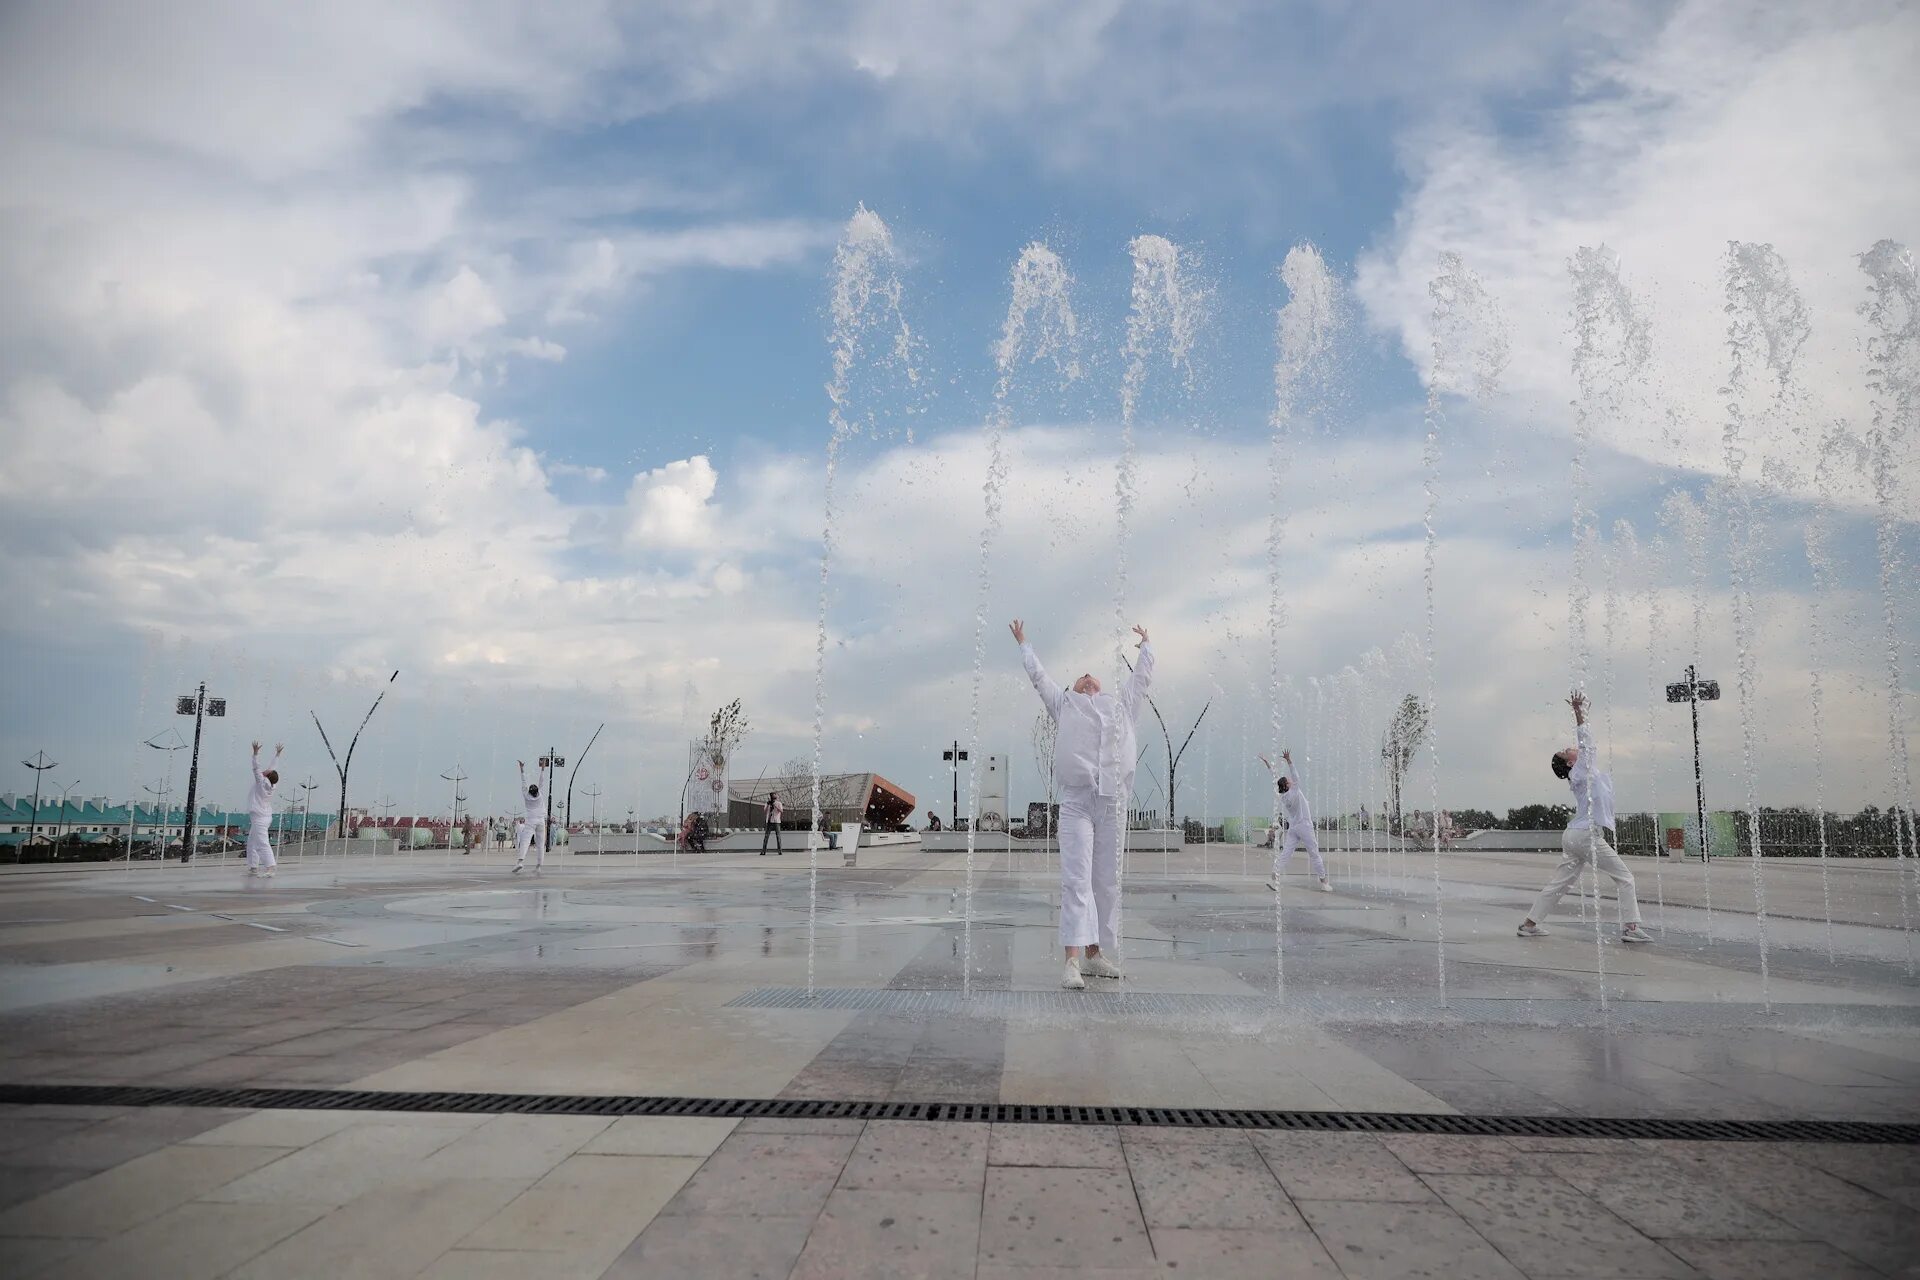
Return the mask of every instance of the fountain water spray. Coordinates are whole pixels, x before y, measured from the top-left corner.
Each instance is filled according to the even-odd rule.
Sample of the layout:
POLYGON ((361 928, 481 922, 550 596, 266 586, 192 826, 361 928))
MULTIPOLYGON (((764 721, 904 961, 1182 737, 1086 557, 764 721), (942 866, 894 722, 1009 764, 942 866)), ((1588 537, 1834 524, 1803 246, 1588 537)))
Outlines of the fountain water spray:
POLYGON ((835 487, 840 450, 860 425, 849 413, 854 369, 876 333, 887 339, 889 358, 902 367, 910 383, 918 380, 911 364, 913 340, 901 309, 901 286, 892 234, 882 219, 860 203, 846 225, 833 259, 834 281, 829 303, 832 376, 826 388, 829 401, 829 434, 823 490, 823 526, 817 616, 808 846, 809 890, 807 950, 807 995, 814 995, 819 833, 822 813, 821 769, 824 732, 825 689, 824 685, 830 574, 834 549, 835 487))
POLYGON ((1771 1010, 1767 916, 1762 858, 1763 846, 1756 778, 1756 729, 1758 682, 1753 586, 1755 549, 1760 538, 1752 485, 1743 483, 1756 372, 1770 375, 1772 390, 1762 414, 1792 412, 1794 361, 1810 333, 1807 308, 1791 282, 1785 260, 1769 245, 1730 241, 1725 276, 1727 297, 1729 372, 1723 391, 1727 415, 1723 433, 1723 458, 1728 474, 1729 539, 1743 753, 1750 825, 1750 854, 1759 939, 1763 1003, 1771 1010))
MULTIPOLYGON (((1673 538, 1685 548, 1691 597, 1690 664, 1697 672, 1701 663, 1707 589, 1706 552, 1707 521, 1704 510, 1689 491, 1678 489, 1671 491, 1662 506, 1661 519, 1673 538)), ((1702 850, 1702 879, 1706 940, 1713 941, 1711 854, 1708 833, 1703 826, 1696 834, 1702 850)), ((1696 759, 1696 788, 1700 786, 1696 759)))
POLYGON ((1445 422, 1441 398, 1448 390, 1484 399, 1493 395, 1507 360, 1509 345, 1504 325, 1478 277, 1466 268, 1456 252, 1441 252, 1437 272, 1427 288, 1433 304, 1431 315, 1431 357, 1424 414, 1424 541, 1423 572, 1425 615, 1424 658, 1428 699, 1428 743, 1432 782, 1432 864, 1435 913, 1437 991, 1442 1008, 1447 1002, 1444 923, 1442 904, 1439 757, 1437 735, 1436 594, 1437 514, 1441 433, 1445 422))
MULTIPOLYGON (((1590 602, 1589 565, 1598 530, 1589 492, 1587 458, 1596 423, 1608 424, 1620 419, 1628 392, 1643 374, 1651 349, 1650 326, 1621 278, 1617 258, 1603 246, 1578 248, 1568 264, 1574 291, 1575 348, 1572 363, 1578 393, 1573 403, 1574 445, 1571 466, 1574 550, 1572 582, 1569 591, 1569 631, 1574 649, 1576 690, 1584 694, 1590 676, 1591 644, 1587 615, 1590 602)), ((1604 913, 1600 906, 1597 852, 1602 838, 1598 815, 1592 810, 1598 761, 1591 761, 1585 775, 1588 824, 1588 867, 1594 887, 1594 928, 1599 1005, 1603 1015, 1608 1011, 1604 940, 1604 913)), ((1606 695, 1611 702, 1611 623, 1609 619, 1606 695)), ((1617 593, 1609 588, 1609 611, 1617 593)))
MULTIPOLYGON (((1142 235, 1131 240, 1132 278, 1125 347, 1126 364, 1121 386, 1121 451, 1115 474, 1116 554, 1114 617, 1117 673, 1127 668, 1128 612, 1128 556, 1132 514, 1137 494, 1135 428, 1140 397, 1146 383, 1149 364, 1157 350, 1163 351, 1170 365, 1190 383, 1190 358, 1199 322, 1203 297, 1182 265, 1180 251, 1171 241, 1156 235, 1142 235)), ((1127 851, 1126 794, 1115 796, 1115 822, 1120 841, 1117 876, 1119 899, 1113 931, 1124 955, 1121 920, 1124 916, 1127 851)))
MULTIPOLYGON (((1290 249, 1278 273, 1290 296, 1278 313, 1269 470, 1269 525, 1267 542, 1269 687, 1271 695, 1271 758, 1276 761, 1282 748, 1280 636, 1286 621, 1282 591, 1281 559, 1291 503, 1285 493, 1286 447, 1292 438, 1303 396, 1328 385, 1333 367, 1335 338, 1342 322, 1339 287, 1316 246, 1303 242, 1290 249)), ((1276 790, 1270 790, 1274 859, 1274 924, 1276 955, 1276 997, 1284 998, 1282 885, 1280 875, 1280 801, 1276 790)))
POLYGON ((1913 913, 1908 885, 1920 872, 1920 830, 1916 830, 1910 752, 1905 730, 1903 667, 1897 617, 1896 583, 1905 580, 1896 514, 1895 451, 1908 447, 1908 436, 1920 415, 1920 283, 1911 249, 1892 240, 1880 240, 1859 257, 1860 268, 1869 276, 1868 299, 1858 308, 1869 324, 1867 347, 1873 425, 1867 437, 1876 510, 1876 546, 1882 602, 1887 683, 1889 763, 1893 793, 1895 847, 1902 866, 1902 910, 1908 977, 1914 976, 1913 913))
MULTIPOLYGON (((981 538, 974 626, 974 663, 969 706, 968 813, 976 813, 980 731, 980 700, 985 652, 986 621, 990 595, 992 547, 1000 532, 1004 487, 1009 471, 1003 442, 1012 417, 1010 399, 1015 373, 1023 357, 1032 362, 1050 358, 1064 381, 1076 380, 1080 371, 1074 352, 1078 326, 1069 302, 1070 278, 1061 260, 1046 246, 1035 242, 1024 249, 1013 267, 1009 307, 994 357, 998 373, 993 406, 987 422, 988 468, 983 486, 985 521, 981 538)), ((971 994, 972 936, 976 822, 968 822, 966 831, 963 933, 963 992, 971 994)))
MULTIPOLYGON (((1615 541, 1621 549, 1620 553, 1640 584, 1647 613, 1645 656, 1647 769, 1646 778, 1649 798, 1658 791, 1658 772, 1654 748, 1659 739, 1656 726, 1657 690, 1657 640, 1661 632, 1663 616, 1661 597, 1654 575, 1657 567, 1664 563, 1664 544, 1658 535, 1654 535, 1645 551, 1639 546, 1633 524, 1624 518, 1615 523, 1615 541)), ((1656 811, 1652 825, 1651 853, 1655 870, 1659 928, 1665 932, 1663 865, 1665 859, 1656 811)))

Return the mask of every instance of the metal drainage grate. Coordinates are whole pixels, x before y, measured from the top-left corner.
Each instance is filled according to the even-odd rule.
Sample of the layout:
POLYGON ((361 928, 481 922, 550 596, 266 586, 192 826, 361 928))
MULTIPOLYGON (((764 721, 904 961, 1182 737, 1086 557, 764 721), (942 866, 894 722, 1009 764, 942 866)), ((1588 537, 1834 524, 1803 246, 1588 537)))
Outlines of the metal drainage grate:
POLYGON ((377 1091, 293 1088, 0 1084, 0 1105, 151 1106, 559 1115, 682 1116, 740 1119, 830 1119, 1019 1124, 1069 1124, 1471 1136, 1512 1136, 1753 1142, 1920 1144, 1920 1124, 1805 1120, 1728 1120, 1259 1110, 982 1103, 943 1103, 800 1099, 755 1099, 377 1091))
POLYGON ((1109 991, 820 988, 769 987, 747 991, 725 1004, 726 1008, 796 1010, 846 1010, 930 1017, 1083 1019, 1089 1021, 1212 1017, 1303 1020, 1351 1023, 1402 1022, 1577 1027, 1610 1025, 1688 1030, 1803 1025, 1867 1028, 1920 1026, 1920 1007, 1798 1003, 1703 1002, 1614 1000, 1604 1014, 1594 1000, 1455 997, 1444 1004, 1430 996, 1365 997, 1305 991, 1291 994, 1283 1001, 1266 995, 1109 991))

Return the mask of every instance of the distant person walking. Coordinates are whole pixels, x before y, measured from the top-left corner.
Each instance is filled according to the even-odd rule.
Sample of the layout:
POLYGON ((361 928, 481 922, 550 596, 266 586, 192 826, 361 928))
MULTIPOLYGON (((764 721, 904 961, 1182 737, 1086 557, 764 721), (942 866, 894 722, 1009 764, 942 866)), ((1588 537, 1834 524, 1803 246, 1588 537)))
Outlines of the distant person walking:
POLYGON ((929 832, 941 832, 943 829, 941 820, 937 812, 929 810, 927 817, 927 823, 926 830, 929 832))
POLYGON ((1028 674, 1050 718, 1057 724, 1053 771, 1058 795, 1061 890, 1059 937, 1065 956, 1064 988, 1084 989, 1084 975, 1118 979, 1123 971, 1101 952, 1117 949, 1121 922, 1119 863, 1126 799, 1131 795, 1137 754, 1134 724, 1141 701, 1152 680, 1154 657, 1145 628, 1135 626, 1140 656, 1129 679, 1118 695, 1103 693, 1099 680, 1084 673, 1066 691, 1048 677, 1024 633, 1023 621, 1016 619, 1009 625, 1028 674))
POLYGON ((537 850, 534 867, 536 876, 543 869, 546 850, 546 821, 539 777, 532 785, 527 782, 523 761, 516 761, 519 770, 523 815, 516 823, 517 862, 511 871, 516 875, 524 869, 530 847, 537 850))
POLYGON ((261 744, 257 740, 252 743, 251 769, 253 778, 248 797, 249 831, 246 844, 246 859, 249 877, 273 878, 277 861, 270 842, 270 833, 274 807, 273 794, 280 775, 276 767, 284 747, 277 743, 270 766, 263 771, 259 758, 261 744))
MULTIPOLYGON (((1320 891, 1331 892, 1331 887, 1314 826, 1310 806, 1299 783, 1289 750, 1283 750, 1280 757, 1286 766, 1286 774, 1277 776, 1276 785, 1287 826, 1275 864, 1275 880, 1268 885, 1278 893, 1280 886, 1277 876, 1284 875, 1288 863, 1297 849, 1305 847, 1320 891)), ((1258 757, 1271 774, 1276 772, 1267 758, 1262 755, 1258 757)))
POLYGON ((1647 943, 1654 939, 1643 930, 1633 876, 1610 841, 1615 822, 1614 791, 1610 775, 1598 768, 1591 732, 1585 720, 1586 697, 1576 690, 1569 697, 1576 725, 1576 745, 1554 752, 1549 763, 1555 776, 1568 782, 1574 796, 1575 813, 1562 838, 1562 859, 1555 874, 1542 891, 1517 932, 1520 937, 1545 936, 1549 931, 1541 926, 1566 890, 1574 885, 1590 861, 1614 881, 1623 927, 1622 942, 1647 943))
POLYGON ((768 838, 773 840, 777 856, 783 856, 784 851, 781 837, 781 826, 784 815, 784 805, 776 793, 769 793, 766 805, 765 827, 763 833, 763 841, 760 856, 765 856, 768 838))

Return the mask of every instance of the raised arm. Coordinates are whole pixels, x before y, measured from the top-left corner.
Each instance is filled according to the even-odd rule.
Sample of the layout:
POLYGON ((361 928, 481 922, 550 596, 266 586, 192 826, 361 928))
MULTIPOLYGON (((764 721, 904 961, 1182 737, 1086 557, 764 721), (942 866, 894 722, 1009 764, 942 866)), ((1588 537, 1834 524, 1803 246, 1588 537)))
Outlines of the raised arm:
POLYGON ((1587 701, 1586 696, 1577 690, 1570 695, 1568 702, 1573 711, 1576 727, 1576 744, 1584 760, 1593 750, 1592 734, 1586 720, 1585 712, 1587 701))
POLYGON ((1154 666, 1154 652, 1150 644, 1147 631, 1136 625, 1133 630, 1140 638, 1138 642, 1138 656, 1122 697, 1124 705, 1131 711, 1136 710, 1141 699, 1151 684, 1154 666))
POLYGON ((256 780, 260 779, 262 771, 259 759, 259 755, 261 744, 256 740, 251 743, 251 771, 256 780))
POLYGON ((1282 754, 1282 759, 1285 764, 1287 773, 1293 788, 1299 789, 1301 784, 1291 758, 1290 750, 1284 750, 1282 754))
POLYGON ((1026 640, 1023 622, 1017 619, 1010 624, 1010 630, 1019 646, 1026 671, 1050 717, 1057 720, 1064 693, 1060 686, 1049 677, 1032 647, 1026 640))

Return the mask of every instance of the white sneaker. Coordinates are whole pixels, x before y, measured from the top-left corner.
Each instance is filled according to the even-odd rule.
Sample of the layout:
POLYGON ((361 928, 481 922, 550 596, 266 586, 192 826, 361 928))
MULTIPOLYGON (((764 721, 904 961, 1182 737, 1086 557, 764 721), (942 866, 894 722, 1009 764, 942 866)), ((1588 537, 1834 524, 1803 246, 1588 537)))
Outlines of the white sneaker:
POLYGON ((1517 929, 1517 936, 1524 937, 1532 937, 1547 936, 1550 932, 1537 924, 1523 922, 1517 929))
POLYGON ((1638 944, 1650 943, 1654 940, 1639 924, 1635 923, 1626 927, 1622 935, 1622 942, 1638 944))
POLYGON ((1067 960, 1061 984, 1064 989, 1075 990, 1084 989, 1086 985, 1077 961, 1067 960))
POLYGON ((524 868, 524 864, 516 864, 512 869, 512 874, 519 874, 524 868))
POLYGON ((249 878, 252 878, 258 876, 259 872, 257 868, 250 866, 247 869, 247 874, 249 878))
POLYGON ((1111 979, 1119 979, 1123 977, 1123 972, 1103 955, 1085 957, 1080 963, 1080 972, 1090 976, 1111 979))
POLYGON ((264 878, 273 878, 275 874, 274 869, 267 869, 261 873, 264 878))
POLYGON ((1332 892, 1332 886, 1328 880, 1324 879, 1319 881, 1319 889, 1324 892, 1332 892))

